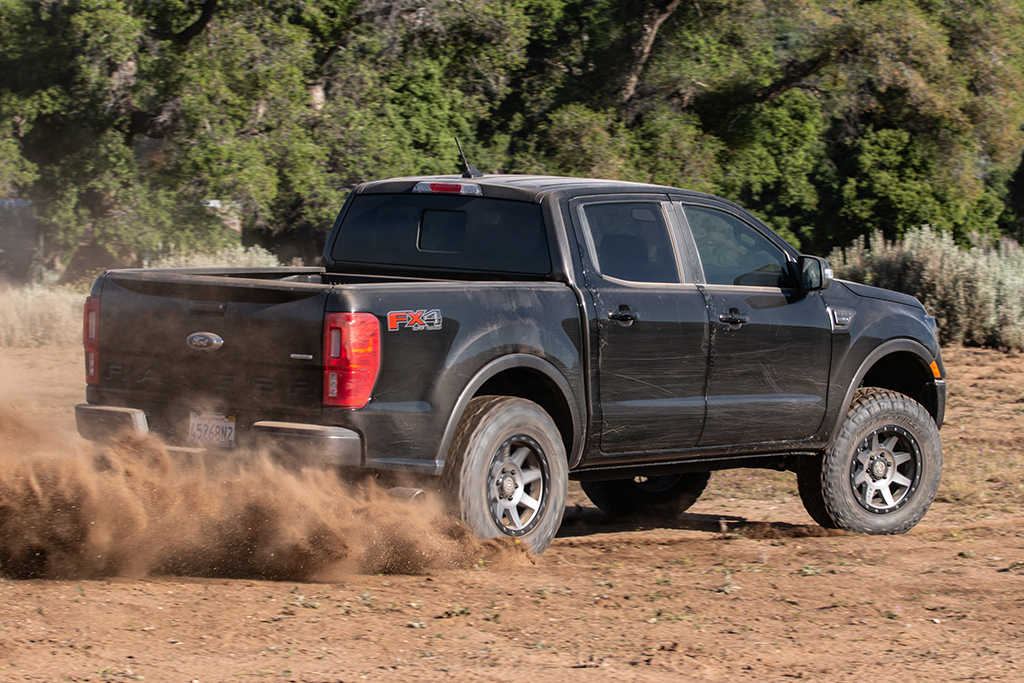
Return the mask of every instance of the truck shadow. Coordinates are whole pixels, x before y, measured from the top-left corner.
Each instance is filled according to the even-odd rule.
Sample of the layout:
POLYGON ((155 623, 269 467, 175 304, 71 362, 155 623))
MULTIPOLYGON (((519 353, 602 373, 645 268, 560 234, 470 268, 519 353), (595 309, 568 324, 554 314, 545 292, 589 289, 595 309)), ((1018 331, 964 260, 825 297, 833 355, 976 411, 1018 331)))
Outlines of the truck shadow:
POLYGON ((794 524, 783 522, 751 521, 741 516, 685 513, 672 520, 640 516, 625 518, 612 518, 595 508, 574 505, 566 508, 557 538, 582 537, 599 534, 659 530, 683 530, 709 533, 721 538, 744 538, 754 540, 836 536, 845 535, 844 530, 826 529, 816 525, 794 524))

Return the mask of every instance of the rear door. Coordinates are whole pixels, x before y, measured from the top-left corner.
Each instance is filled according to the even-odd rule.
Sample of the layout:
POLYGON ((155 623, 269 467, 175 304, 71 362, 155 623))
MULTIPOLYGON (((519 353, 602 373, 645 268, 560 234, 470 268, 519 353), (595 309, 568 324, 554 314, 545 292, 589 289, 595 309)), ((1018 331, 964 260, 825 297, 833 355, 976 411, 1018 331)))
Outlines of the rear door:
POLYGON ((601 415, 600 449, 605 462, 636 459, 640 453, 695 446, 702 432, 705 411, 704 388, 707 365, 707 315, 703 298, 689 274, 676 220, 667 195, 636 195, 578 199, 569 205, 586 253, 586 283, 595 301, 599 342, 597 382, 601 415))
POLYGON ((824 418, 831 356, 831 322, 820 292, 802 292, 797 287, 788 254, 750 219, 724 206, 679 204, 698 256, 710 326, 710 352, 707 388, 707 418, 698 446, 716 446, 802 439, 813 435, 824 418))

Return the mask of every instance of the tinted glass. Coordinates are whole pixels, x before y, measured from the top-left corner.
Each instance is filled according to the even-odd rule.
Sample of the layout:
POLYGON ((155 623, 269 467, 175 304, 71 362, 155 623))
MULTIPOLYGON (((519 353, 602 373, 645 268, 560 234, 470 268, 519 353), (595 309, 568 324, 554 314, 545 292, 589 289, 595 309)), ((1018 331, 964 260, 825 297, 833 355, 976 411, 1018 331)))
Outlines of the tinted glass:
POLYGON ((467 217, 465 211, 443 211, 425 210, 421 217, 419 231, 419 251, 430 251, 446 253, 462 253, 464 248, 467 217))
POLYGON ((770 242, 767 238, 745 223, 726 213, 701 207, 687 206, 684 211, 699 253, 706 282, 710 284, 775 287, 790 287, 790 277, 784 252, 770 242))
POLYGON ((658 283, 676 283, 680 282, 674 252, 660 203, 636 202, 586 205, 584 209, 593 242, 597 252, 598 266, 602 274, 628 281, 658 283))
POLYGON ((536 274, 548 274, 551 268, 548 244, 540 205, 513 201, 452 195, 404 194, 400 195, 361 195, 354 198, 341 226, 331 251, 331 257, 341 263, 536 274))

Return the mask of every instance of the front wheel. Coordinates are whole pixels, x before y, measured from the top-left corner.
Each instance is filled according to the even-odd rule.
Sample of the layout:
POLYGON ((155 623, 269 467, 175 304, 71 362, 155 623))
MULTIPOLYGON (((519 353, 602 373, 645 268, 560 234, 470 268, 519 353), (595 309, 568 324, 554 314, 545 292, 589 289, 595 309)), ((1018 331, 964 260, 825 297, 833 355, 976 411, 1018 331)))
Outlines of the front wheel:
POLYGON ((898 534, 907 532, 921 520, 934 500, 940 482, 942 467, 942 446, 937 427, 923 406, 903 394, 875 388, 861 388, 857 393, 834 445, 824 455, 821 465, 821 492, 827 516, 837 527, 857 533, 874 534, 898 534))
POLYGON ((457 498, 462 519, 476 536, 484 539, 503 535, 521 539, 533 553, 540 554, 550 545, 560 525, 564 511, 568 479, 566 454, 558 429, 548 414, 535 403, 521 398, 498 396, 485 396, 472 399, 455 435, 443 477, 443 484, 457 498))

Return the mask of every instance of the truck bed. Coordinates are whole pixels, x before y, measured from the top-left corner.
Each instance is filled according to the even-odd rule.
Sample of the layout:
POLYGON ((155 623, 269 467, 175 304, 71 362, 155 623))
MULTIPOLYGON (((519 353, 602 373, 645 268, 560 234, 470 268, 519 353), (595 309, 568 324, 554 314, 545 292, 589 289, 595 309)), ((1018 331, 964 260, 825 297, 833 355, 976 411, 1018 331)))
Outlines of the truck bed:
POLYGON ((269 422, 344 428, 354 431, 365 442, 362 465, 438 472, 444 460, 438 451, 448 419, 465 385, 491 358, 518 351, 550 360, 561 372, 578 378, 582 397, 582 333, 577 302, 570 287, 554 282, 473 282, 325 272, 319 268, 163 269, 109 271, 98 280, 92 294, 100 300, 99 383, 86 389, 88 404, 141 409, 149 429, 174 446, 195 445, 191 437, 197 415, 220 415, 234 426, 235 446, 253 445, 253 424, 269 422), (362 410, 324 407, 323 321, 328 312, 370 312, 380 323, 380 370, 369 404, 362 410), (224 341, 215 349, 197 349, 186 341, 197 333, 224 341), (436 325, 432 325, 428 312, 437 312, 436 325), (373 444, 390 442, 386 452, 373 444), (417 315, 425 317, 427 325, 417 325, 417 315))

